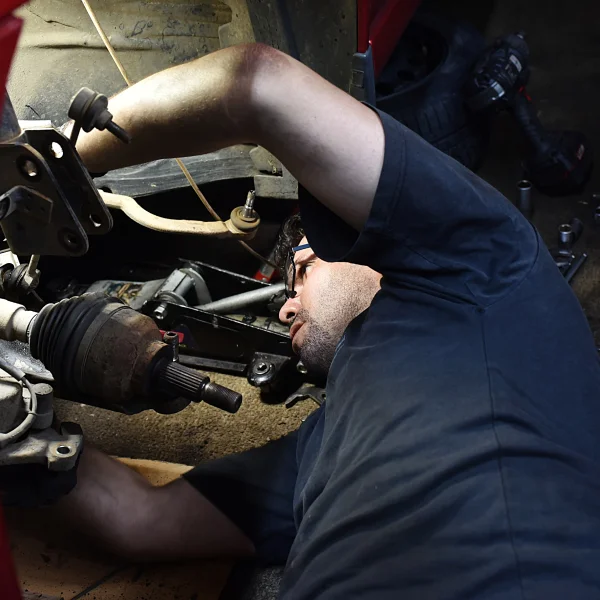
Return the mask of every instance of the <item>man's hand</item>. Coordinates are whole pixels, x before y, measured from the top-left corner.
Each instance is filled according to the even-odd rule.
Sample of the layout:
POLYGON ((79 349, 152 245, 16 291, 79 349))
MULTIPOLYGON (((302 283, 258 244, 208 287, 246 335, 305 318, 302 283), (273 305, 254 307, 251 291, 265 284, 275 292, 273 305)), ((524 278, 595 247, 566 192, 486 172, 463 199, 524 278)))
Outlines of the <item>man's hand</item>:
POLYGON ((109 133, 95 131, 80 136, 77 148, 89 171, 99 172, 161 158, 203 154, 239 143, 256 143, 271 151, 313 195, 357 230, 361 229, 369 214, 383 162, 384 150, 383 130, 377 114, 328 82, 294 59, 268 46, 253 44, 232 47, 153 75, 112 98, 108 106, 116 121, 132 135, 133 141, 125 146, 109 133))

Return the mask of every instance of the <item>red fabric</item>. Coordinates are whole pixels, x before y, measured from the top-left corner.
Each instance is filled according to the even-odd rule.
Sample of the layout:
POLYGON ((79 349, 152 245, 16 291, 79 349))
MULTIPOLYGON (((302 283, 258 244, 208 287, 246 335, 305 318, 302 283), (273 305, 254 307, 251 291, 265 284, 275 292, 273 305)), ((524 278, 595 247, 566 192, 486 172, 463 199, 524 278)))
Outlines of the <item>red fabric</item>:
POLYGON ((22 25, 22 20, 9 14, 5 14, 0 19, 0 107, 3 103, 6 82, 12 60, 22 25))
POLYGON ((4 99, 5 87, 13 56, 22 25, 22 20, 12 15, 12 11, 25 2, 22 0, 0 0, 0 106, 3 105, 4 99))
POLYGON ((1 507, 0 504, 0 598, 3 600, 22 600, 22 596, 20 591, 20 587, 10 552, 10 545, 7 534, 1 507))
MULTIPOLYGON (((23 0, 0 0, 0 107, 3 103, 5 87, 13 56, 22 26, 22 20, 12 15, 12 10, 23 4, 23 0)), ((10 545, 5 527, 3 514, 0 504, 0 599, 5 600, 22 600, 19 584, 10 551, 10 545)))

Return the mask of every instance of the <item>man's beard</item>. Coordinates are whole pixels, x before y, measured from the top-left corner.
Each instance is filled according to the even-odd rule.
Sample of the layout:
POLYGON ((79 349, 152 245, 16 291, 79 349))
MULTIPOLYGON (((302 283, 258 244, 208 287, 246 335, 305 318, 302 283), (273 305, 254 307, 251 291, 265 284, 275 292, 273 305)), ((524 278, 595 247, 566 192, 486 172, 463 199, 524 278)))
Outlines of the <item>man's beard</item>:
POLYGON ((379 276, 371 271, 377 277, 365 276, 365 267, 347 264, 342 269, 340 264, 330 275, 328 286, 322 290, 315 307, 310 312, 303 307, 295 317, 295 321, 305 324, 303 328, 304 338, 298 352, 303 363, 310 374, 326 379, 338 345, 348 325, 360 314, 369 307, 373 298, 379 289, 379 276))
POLYGON ((338 342, 343 332, 337 332, 334 334, 317 323, 309 317, 308 311, 300 310, 296 318, 303 323, 306 331, 302 345, 299 351, 299 355, 302 362, 312 376, 313 375, 326 378, 333 360, 338 342))

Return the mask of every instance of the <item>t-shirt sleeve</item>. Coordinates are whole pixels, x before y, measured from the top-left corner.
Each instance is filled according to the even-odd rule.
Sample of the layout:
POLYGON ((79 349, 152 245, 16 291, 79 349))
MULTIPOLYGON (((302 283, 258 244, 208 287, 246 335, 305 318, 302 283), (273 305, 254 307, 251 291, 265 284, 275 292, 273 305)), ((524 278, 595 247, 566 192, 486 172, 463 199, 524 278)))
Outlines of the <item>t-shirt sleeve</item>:
POLYGON ((266 564, 275 565, 285 564, 296 533, 293 511, 293 501, 297 475, 296 453, 298 433, 294 432, 262 447, 201 464, 184 475, 185 479, 238 526, 254 543, 259 561, 266 564))
POLYGON ((536 261, 540 238, 534 228, 503 195, 452 158, 441 152, 387 114, 378 111, 386 135, 383 167, 370 214, 361 232, 354 230, 302 188, 300 192, 301 215, 308 240, 317 255, 324 260, 350 262, 366 265, 381 273, 387 283, 425 287, 461 300, 485 305, 496 301, 524 278, 536 261))

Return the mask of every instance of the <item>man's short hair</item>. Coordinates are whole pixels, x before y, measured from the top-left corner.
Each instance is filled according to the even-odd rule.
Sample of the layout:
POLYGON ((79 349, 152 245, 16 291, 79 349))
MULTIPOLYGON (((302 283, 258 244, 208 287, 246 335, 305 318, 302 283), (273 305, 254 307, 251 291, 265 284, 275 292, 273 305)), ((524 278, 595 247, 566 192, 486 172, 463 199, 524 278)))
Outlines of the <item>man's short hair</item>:
POLYGON ((299 213, 295 213, 286 220, 281 228, 275 250, 274 262, 277 264, 282 272, 284 268, 287 256, 292 248, 298 245, 300 241, 304 236, 304 232, 299 213))

